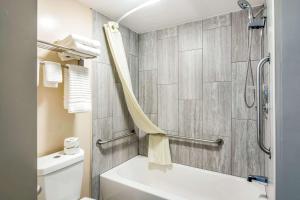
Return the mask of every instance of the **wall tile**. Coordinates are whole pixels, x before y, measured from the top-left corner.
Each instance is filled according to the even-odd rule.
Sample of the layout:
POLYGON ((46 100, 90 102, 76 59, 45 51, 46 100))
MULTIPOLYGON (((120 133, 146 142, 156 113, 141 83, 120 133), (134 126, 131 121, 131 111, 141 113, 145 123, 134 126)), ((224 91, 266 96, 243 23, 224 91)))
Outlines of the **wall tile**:
MULTIPOLYGON (((232 62, 238 62, 247 61, 248 57, 248 47, 247 49, 248 41, 248 29, 247 25, 248 21, 248 12, 244 10, 242 11, 232 13, 232 62)), ((260 57, 260 49, 261 47, 259 37, 260 39, 260 30, 254 30, 253 32, 252 45, 253 43, 252 48, 251 59, 254 60, 258 60, 260 57)), ((257 10, 258 12, 258 7, 254 9, 254 14, 257 10)))
POLYGON ((138 85, 139 77, 138 79, 139 74, 138 67, 138 57, 131 55, 129 55, 129 60, 128 65, 131 78, 132 85, 134 94, 135 94, 136 98, 138 98, 138 85))
POLYGON ((201 99, 202 97, 202 50, 194 50, 190 51, 183 51, 179 53, 179 98, 182 99, 201 99))
POLYGON ((258 146, 257 141, 256 121, 250 120, 248 120, 248 125, 247 129, 249 134, 247 135, 249 136, 247 140, 247 151, 248 155, 247 159, 248 165, 248 174, 256 174, 263 175, 265 174, 264 167, 264 158, 265 154, 262 152, 258 146))
POLYGON ((196 21, 198 22, 193 22, 184 24, 179 26, 178 28, 179 44, 179 49, 180 51, 197 49, 202 48, 202 21, 196 21))
MULTIPOLYGON (((103 24, 108 22, 110 20, 93 10, 93 38, 101 42, 101 55, 93 61, 92 89, 93 101, 93 123, 92 170, 92 198, 101 199, 99 188, 100 184, 99 175, 117 165, 137 155, 138 153, 138 136, 132 136, 114 142, 99 146, 94 145, 98 139, 106 139, 119 136, 127 133, 134 129, 135 127, 127 108, 119 78, 112 59, 103 30, 103 24)), ((138 78, 139 74, 138 49, 138 35, 127 28, 121 25, 120 29, 128 62, 134 92, 138 97, 138 78)))
POLYGON ((205 136, 206 139, 214 139, 221 138, 224 140, 224 144, 222 146, 206 145, 204 146, 203 151, 203 168, 209 170, 223 173, 227 174, 231 174, 231 141, 230 137, 210 136, 205 136))
POLYGON ((98 175, 108 170, 112 167, 112 148, 111 144, 107 144, 100 146, 96 146, 96 141, 99 139, 111 139, 112 137, 112 117, 108 117, 110 118, 97 119, 93 120, 93 142, 92 142, 94 149, 93 147, 92 162, 93 169, 92 171, 92 175, 93 177, 98 175))
POLYGON ((159 85, 158 88, 158 123, 159 127, 165 130, 176 132, 178 131, 178 85, 174 84, 172 85, 159 85))
POLYGON ((138 56, 138 34, 132 31, 130 31, 129 36, 129 52, 131 55, 138 56))
POLYGON ((179 100, 179 135, 182 136, 193 138, 197 138, 201 137, 202 133, 202 101, 200 100, 179 100))
POLYGON ((139 74, 139 102, 144 112, 148 114, 153 113, 157 113, 157 70, 148 70, 146 71, 140 71, 139 74))
POLYGON ((98 96, 98 77, 99 69, 97 68, 100 68, 98 63, 96 61, 92 61, 92 66, 91 77, 92 81, 91 82, 92 100, 92 117, 93 119, 97 119, 98 117, 98 104, 97 100, 98 96))
MULTIPOLYGON (((247 69, 247 62, 240 62, 238 63, 233 63, 232 66, 232 118, 241 119, 251 119, 255 120, 256 118, 256 108, 255 106, 249 109, 245 104, 244 99, 244 89, 246 77, 247 69)), ((247 92, 247 101, 252 104, 254 96, 253 93, 253 89, 249 88, 247 92)), ((254 83, 256 86, 256 71, 257 61, 252 61, 252 66, 254 77, 254 83)), ((247 78, 250 78, 250 72, 247 73, 249 73, 249 77, 247 78)), ((248 85, 250 85, 250 83, 248 80, 248 85)))
POLYGON ((190 152, 189 156, 190 160, 189 166, 199 168, 203 168, 203 148, 206 147, 202 144, 198 143, 191 143, 190 152))
MULTIPOLYGON (((130 44, 130 40, 129 36, 130 34, 130 30, 126 27, 121 25, 119 28, 119 30, 121 34, 124 48, 127 60, 128 62, 129 58, 130 44)), ((113 62, 112 60, 111 63, 113 62)))
POLYGON ((237 120, 233 119, 232 123, 232 130, 233 128, 232 137, 232 174, 238 176, 246 177, 250 174, 260 175, 264 175, 264 157, 263 153, 259 149, 257 144, 256 131, 256 121, 250 120, 237 120))
MULTIPOLYGON (((121 164, 129 159, 129 155, 128 142, 129 138, 127 137, 125 138, 119 139, 112 142, 112 166, 114 167, 121 164)), ((129 130, 124 130, 122 131, 113 133, 113 138, 119 137, 125 134, 129 134, 127 133, 131 131, 129 130)))
POLYGON ((223 27, 204 31, 203 34, 203 77, 205 82, 218 81, 231 81, 231 50, 230 52, 231 46, 231 27, 230 26, 226 27, 223 27))
POLYGON ((114 76, 112 68, 110 65, 99 63, 97 63, 97 68, 95 72, 93 73, 96 73, 96 78, 95 76, 93 82, 97 83, 97 87, 92 89, 98 90, 96 91, 97 95, 97 100, 96 98, 97 105, 98 115, 97 113, 97 118, 103 118, 112 116, 112 106, 113 94, 114 76))
POLYGON ((126 103, 123 90, 121 84, 115 84, 113 103, 113 123, 112 130, 113 128, 113 133, 119 132, 125 130, 130 130, 134 129, 133 121, 132 120, 129 113, 126 103))
POLYGON ((171 37, 162 40, 158 40, 158 84, 167 84, 178 83, 178 44, 177 37, 171 37))
POLYGON ((95 11, 93 11, 93 39, 100 41, 101 45, 100 49, 101 53, 97 58, 96 61, 107 64, 110 64, 110 53, 108 47, 108 45, 104 31, 103 26, 105 24, 109 21, 110 21, 108 18, 102 15, 95 11))
POLYGON ((148 70, 157 69, 157 33, 155 32, 148 32, 150 33, 146 33, 139 35, 139 70, 148 70))
POLYGON ((232 122, 232 175, 245 177, 249 174, 247 174, 248 170, 247 159, 247 138, 248 140, 247 120, 237 120, 233 119, 232 122))
POLYGON ((231 14, 224 14, 226 15, 222 15, 213 17, 203 20, 203 30, 205 30, 217 28, 223 26, 231 26, 231 14))
POLYGON ((203 94, 203 134, 207 135, 211 135, 230 136, 231 134, 231 82, 217 82, 215 83, 204 83, 203 94))
POLYGON ((177 27, 170 27, 172 28, 168 28, 160 30, 157 31, 157 35, 158 39, 164 39, 169 37, 173 37, 177 36, 177 27))

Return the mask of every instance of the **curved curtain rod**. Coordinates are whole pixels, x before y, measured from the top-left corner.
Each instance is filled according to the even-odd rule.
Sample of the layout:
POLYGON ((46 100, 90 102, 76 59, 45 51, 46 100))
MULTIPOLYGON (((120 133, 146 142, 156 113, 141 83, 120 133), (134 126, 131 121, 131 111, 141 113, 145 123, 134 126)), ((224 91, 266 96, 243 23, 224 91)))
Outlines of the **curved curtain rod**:
POLYGON ((143 8, 158 2, 161 0, 151 0, 149 1, 148 1, 130 10, 120 17, 116 22, 119 23, 127 17, 137 11, 143 8))

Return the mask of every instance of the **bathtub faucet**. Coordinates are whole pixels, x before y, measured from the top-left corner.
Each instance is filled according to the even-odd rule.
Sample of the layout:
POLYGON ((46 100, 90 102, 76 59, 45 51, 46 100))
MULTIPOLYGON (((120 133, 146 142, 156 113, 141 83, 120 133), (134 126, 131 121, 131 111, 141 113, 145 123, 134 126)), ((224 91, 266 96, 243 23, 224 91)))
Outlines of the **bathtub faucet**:
POLYGON ((267 185, 268 181, 268 177, 262 176, 250 175, 247 177, 247 181, 249 182, 256 181, 262 183, 266 183, 267 185))

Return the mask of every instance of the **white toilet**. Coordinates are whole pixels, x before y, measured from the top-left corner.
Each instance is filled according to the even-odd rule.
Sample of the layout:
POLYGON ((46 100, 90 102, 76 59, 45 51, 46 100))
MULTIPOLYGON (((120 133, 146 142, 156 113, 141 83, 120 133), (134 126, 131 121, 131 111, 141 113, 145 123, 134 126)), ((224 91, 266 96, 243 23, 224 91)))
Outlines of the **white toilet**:
POLYGON ((49 155, 38 158, 38 165, 37 169, 38 179, 38 184, 41 188, 41 192, 38 196, 38 200, 76 200, 80 199, 81 186, 83 173, 83 168, 84 152, 81 148, 78 154, 70 155, 65 155, 63 151, 54 153, 49 155))

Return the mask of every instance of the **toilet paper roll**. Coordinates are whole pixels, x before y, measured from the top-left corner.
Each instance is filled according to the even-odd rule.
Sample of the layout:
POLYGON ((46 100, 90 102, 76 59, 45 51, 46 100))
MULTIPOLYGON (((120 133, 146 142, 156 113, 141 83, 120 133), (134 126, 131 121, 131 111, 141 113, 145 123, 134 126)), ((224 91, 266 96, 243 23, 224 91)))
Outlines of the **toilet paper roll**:
POLYGON ((64 141, 64 147, 66 148, 79 147, 79 138, 75 137, 68 137, 70 138, 66 138, 64 141))

